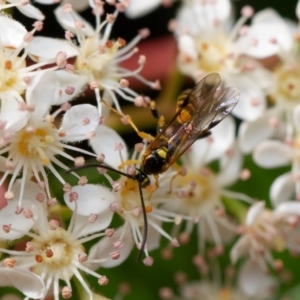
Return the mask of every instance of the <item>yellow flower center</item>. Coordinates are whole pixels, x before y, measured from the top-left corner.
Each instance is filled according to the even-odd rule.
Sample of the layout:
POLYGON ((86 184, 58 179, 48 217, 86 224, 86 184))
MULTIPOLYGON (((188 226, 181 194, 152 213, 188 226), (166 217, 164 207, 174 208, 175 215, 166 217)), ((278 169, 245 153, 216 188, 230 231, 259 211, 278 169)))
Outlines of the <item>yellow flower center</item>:
POLYGON ((75 243, 69 232, 61 228, 57 228, 56 230, 50 230, 49 234, 45 236, 41 236, 37 239, 32 241, 34 248, 35 259, 38 264, 36 266, 37 272, 41 272, 46 270, 49 272, 62 271, 65 267, 66 275, 71 276, 70 272, 68 268, 73 264, 74 259, 78 260, 78 255, 83 253, 84 248, 81 244, 75 243))
POLYGON ((198 69, 202 70, 207 74, 215 72, 220 72, 223 70, 225 61, 227 57, 228 51, 225 45, 227 44, 227 36, 221 33, 211 39, 198 37, 195 42, 196 42, 198 53, 198 69))
POLYGON ((192 216, 198 216, 200 211, 207 206, 214 207, 219 203, 219 195, 218 190, 215 184, 215 181, 213 173, 209 169, 205 169, 198 173, 190 171, 186 176, 182 177, 177 177, 174 182, 174 187, 180 191, 183 191, 183 199, 185 202, 185 206, 188 210, 188 214, 192 216))
POLYGON ((115 42, 107 41, 105 45, 99 46, 98 40, 94 37, 89 37, 84 42, 81 47, 81 54, 77 58, 75 64, 76 69, 80 71, 86 71, 93 80, 99 81, 107 76, 112 70, 110 69, 114 67, 112 62, 114 58, 117 51, 123 44, 122 40, 120 39, 115 42))
MULTIPOLYGON (((127 212, 133 212, 133 210, 139 207, 141 207, 141 199, 139 191, 138 182, 135 180, 131 180, 133 179, 126 178, 125 181, 121 181, 122 187, 120 194, 121 197, 119 213, 124 219, 124 213, 127 212)), ((148 192, 147 188, 145 188, 141 191, 143 192, 143 197, 146 209, 146 212, 149 213, 152 211, 152 207, 149 200, 150 193, 148 192)), ((142 226, 143 225, 143 221, 142 214, 138 215, 139 220, 138 220, 140 225, 142 226)))
POLYGON ((270 95, 271 100, 277 103, 280 103, 293 109, 299 102, 300 98, 300 84, 299 86, 300 78, 300 61, 294 64, 281 64, 274 70, 275 80, 274 88, 270 95))
POLYGON ((0 93, 2 93, 6 92, 10 90, 14 90, 20 94, 24 93, 24 85, 18 76, 18 70, 25 67, 25 62, 20 59, 22 58, 17 57, 12 61, 10 57, 11 55, 11 50, 7 49, 3 50, 5 51, 1 51, 0 58, 0 93))
POLYGON ((20 155, 26 159, 40 159, 43 165, 47 165, 50 161, 48 149, 52 146, 59 147, 62 151, 62 148, 57 145, 56 131, 50 123, 45 123, 40 127, 32 130, 24 129, 18 132, 14 137, 11 143, 10 147, 10 151, 14 157, 14 155, 20 155))

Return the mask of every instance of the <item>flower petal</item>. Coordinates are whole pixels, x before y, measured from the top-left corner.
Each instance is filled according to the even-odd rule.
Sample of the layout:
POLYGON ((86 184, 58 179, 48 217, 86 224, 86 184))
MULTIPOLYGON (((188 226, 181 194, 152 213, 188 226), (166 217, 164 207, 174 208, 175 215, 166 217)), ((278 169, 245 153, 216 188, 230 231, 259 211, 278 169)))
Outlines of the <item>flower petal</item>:
POLYGON ((72 107, 64 114, 60 130, 66 133, 64 140, 69 142, 73 141, 77 141, 87 139, 91 133, 95 131, 99 123, 99 113, 96 107, 89 104, 83 104, 77 105, 72 107))
POLYGON ((291 215, 295 216, 295 215, 299 216, 300 214, 300 204, 299 202, 289 201, 285 201, 287 202, 280 203, 277 207, 275 211, 276 214, 285 215, 291 215))
POLYGON ((144 1, 136 0, 132 0, 129 2, 129 6, 126 8, 125 13, 129 18, 135 18, 142 17, 147 14, 151 12, 156 8, 162 3, 162 0, 142 0, 144 1))
POLYGON ((1 45, 8 48, 17 48, 24 42, 24 38, 27 33, 27 31, 25 27, 20 23, 9 17, 4 15, 0 15, 0 28, 5 28, 5 30, 0 30, 0 35, 1 45))
POLYGON ((272 140, 268 140, 268 141, 263 142, 258 146, 255 149, 253 154, 253 158, 256 163, 260 166, 266 168, 272 168, 282 166, 284 166, 290 163, 292 158, 292 155, 290 147, 286 145, 279 141, 272 140))
MULTIPOLYGON (((30 218, 26 218, 23 214, 16 214, 15 212, 18 204, 18 200, 11 200, 5 207, 1 209, 0 214, 0 240, 14 240, 19 238, 23 236, 32 228, 34 224, 34 220, 30 218), (2 230, 4 225, 11 225, 11 227, 18 231, 11 230, 7 233, 2 230)), ((22 202, 22 209, 29 209, 34 212, 35 210, 33 202, 23 199, 22 202)))
POLYGON ((78 193, 78 198, 76 201, 77 209, 74 202, 69 201, 71 192, 64 193, 64 198, 67 205, 72 211, 76 210, 77 214, 85 216, 89 216, 91 214, 98 214, 108 210, 110 204, 116 201, 116 195, 111 190, 104 186, 91 184, 87 184, 83 186, 76 186, 72 187, 72 192, 78 193))
MULTIPOLYGON (((94 223, 90 223, 83 228, 78 235, 78 237, 80 237, 84 236, 98 232, 107 228, 111 222, 113 215, 112 211, 107 210, 98 215, 97 219, 94 223)), ((78 230, 83 225, 87 224, 87 216, 77 215, 76 217, 76 221, 74 225, 74 231, 78 230)))
POLYGON ((19 109, 19 104, 23 102, 23 100, 21 96, 16 93, 6 93, 1 95, 1 113, 0 115, 1 121, 6 121, 5 130, 12 132, 15 132, 19 130, 25 126, 27 122, 29 117, 29 113, 27 111, 23 111, 19 109))
POLYGON ((119 151, 115 151, 116 144, 122 144, 123 148, 121 151, 122 156, 125 161, 128 157, 127 147, 123 139, 119 136, 117 132, 110 128, 104 125, 99 125, 96 130, 96 137, 90 140, 90 144, 94 151, 97 155, 104 154, 105 156, 105 163, 108 165, 117 169, 121 162, 120 157, 119 151))
POLYGON ((240 149, 245 153, 250 153, 259 143, 264 141, 267 139, 272 137, 279 130, 278 126, 271 126, 270 123, 272 121, 272 117, 266 114, 261 117, 251 122, 244 122, 240 125, 238 138, 240 149))
MULTIPOLYGON (((71 4, 73 9, 78 12, 82 12, 83 11, 89 7, 89 4, 87 0, 79 0, 81 1, 75 0, 64 0, 60 2, 60 6, 64 6, 66 4, 71 4)), ((52 1, 54 0, 50 0, 52 1)))
POLYGON ((33 78, 31 82, 26 91, 26 99, 27 103, 34 106, 34 111, 30 113, 30 118, 32 123, 38 122, 49 112, 50 108, 53 103, 55 93, 56 85, 56 79, 55 75, 53 71, 45 71, 47 72, 40 73, 33 78))
POLYGON ((199 139, 190 147, 190 151, 188 153, 191 160, 195 166, 200 166, 210 162, 221 157, 229 148, 232 144, 234 140, 235 134, 235 125, 234 121, 232 117, 228 116, 219 124, 211 130, 211 135, 207 138, 199 139))
MULTIPOLYGON (((109 253, 115 250, 113 246, 113 241, 117 240, 121 237, 124 230, 124 225, 116 230, 112 238, 105 237, 101 239, 98 243, 92 246, 89 252, 89 259, 91 260, 96 259, 100 259, 108 256, 109 253)), ((127 229, 121 241, 125 244, 119 249, 120 253, 120 257, 116 260, 111 259, 101 264, 89 265, 92 269, 96 269, 100 267, 100 266, 106 268, 111 268, 119 265, 127 259, 130 254, 132 250, 134 245, 131 233, 127 225, 127 229)))
POLYGON ((245 236, 241 236, 231 249, 230 254, 231 263, 234 264, 242 257, 246 255, 248 250, 249 243, 248 242, 248 238, 245 236))
POLYGON ((39 299, 45 297, 45 288, 43 280, 38 276, 31 272, 25 269, 19 268, 18 267, 10 268, 0 267, 0 286, 12 286, 21 291, 25 295, 30 298, 35 299, 39 299))
POLYGON ((294 124, 298 132, 300 132, 300 105, 296 106, 293 112, 293 118, 294 124))
POLYGON ((231 23, 231 5, 230 1, 226 0, 217 0, 213 3, 206 1, 183 1, 184 4, 181 6, 176 17, 178 25, 179 30, 185 29, 193 35, 197 35, 203 33, 208 33, 209 35, 209 30, 215 27, 214 24, 217 19, 220 24, 220 28, 228 27, 228 23, 231 23))
POLYGON ((66 30, 68 30, 75 34, 76 34, 77 30, 75 24, 75 20, 77 21, 81 21, 84 25, 84 27, 80 30, 87 36, 93 36, 95 35, 95 31, 92 25, 87 22, 87 21, 74 11, 70 13, 66 12, 64 12, 64 8, 62 6, 58 6, 54 11, 57 20, 62 27, 66 30))
POLYGON ((259 58, 263 58, 278 54, 284 50, 284 51, 288 52, 292 48, 293 44, 293 35, 284 19, 273 9, 265 9, 254 16, 252 24, 249 28, 246 35, 242 36, 238 41, 237 46, 243 53, 252 57, 259 58))
POLYGON ((222 156, 220 162, 220 168, 221 168, 216 178, 217 181, 219 186, 228 186, 234 183, 239 177, 243 161, 243 157, 241 152, 237 144, 234 144, 231 149, 228 149, 229 153, 222 156))
POLYGON ((241 290, 249 297, 254 298, 265 299, 269 299, 270 296, 274 295, 274 289, 277 286, 275 278, 271 277, 268 273, 264 272, 258 264, 252 261, 248 260, 242 267, 239 273, 238 280, 238 285, 241 290))
MULTIPOLYGON (((30 4, 25 4, 27 5, 19 5, 15 7, 21 12, 21 13, 30 18, 36 19, 37 20, 41 20, 41 21, 45 19, 45 17, 43 13, 38 9, 34 6, 30 4)), ((12 2, 11 0, 9 1, 12 2)))
POLYGON ((252 205, 249 209, 246 217, 245 224, 248 226, 252 226, 258 216, 264 208, 265 206, 265 202, 261 201, 252 205))
POLYGON ((29 43, 28 48, 29 55, 33 60, 38 62, 46 60, 55 59, 58 53, 62 51, 66 53, 68 58, 71 57, 76 56, 78 55, 78 51, 76 47, 68 41, 53 38, 38 36, 33 38, 33 40, 29 43))
POLYGON ((235 107, 232 112, 237 117, 247 121, 251 121, 256 119, 262 115, 266 108, 265 93, 263 89, 258 83, 257 78, 253 78, 253 76, 248 74, 241 74, 235 75, 231 74, 227 74, 226 79, 226 84, 234 86, 239 89, 240 93, 240 99, 235 107))
POLYGON ((59 70, 55 72, 56 77, 57 85, 55 100, 53 101, 53 105, 60 105, 66 102, 73 100, 81 93, 82 93, 85 87, 86 83, 86 78, 85 76, 81 76, 76 74, 67 72, 64 70, 59 70), (67 95, 66 90, 69 86, 70 87, 74 88, 74 92, 72 94, 68 94, 67 95))
POLYGON ((290 172, 283 174, 276 178, 275 180, 272 184, 270 190, 270 197, 273 207, 276 207, 283 202, 288 201, 286 200, 291 200, 294 195, 295 191, 295 183, 293 179, 293 176, 291 172, 290 172))

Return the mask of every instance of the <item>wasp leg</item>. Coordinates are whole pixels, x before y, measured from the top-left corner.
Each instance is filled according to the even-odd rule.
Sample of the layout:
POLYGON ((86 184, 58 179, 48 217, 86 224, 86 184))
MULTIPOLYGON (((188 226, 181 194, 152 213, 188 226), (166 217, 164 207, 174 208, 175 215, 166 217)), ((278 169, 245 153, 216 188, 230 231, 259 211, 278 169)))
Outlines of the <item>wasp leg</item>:
POLYGON ((132 165, 139 164, 142 162, 139 160, 127 160, 123 162, 118 166, 119 171, 120 170, 124 168, 123 167, 127 165, 132 165))
POLYGON ((170 181, 170 185, 169 192, 167 193, 171 193, 172 191, 172 186, 174 181, 176 177, 183 174, 182 169, 176 162, 172 165, 173 167, 177 173, 174 175, 172 177, 170 181))
POLYGON ((126 120, 130 125, 137 133, 142 139, 145 139, 150 141, 154 140, 154 137, 149 134, 145 133, 146 132, 139 131, 139 130, 132 120, 130 116, 127 116, 123 114, 117 110, 112 107, 107 103, 103 100, 101 100, 101 104, 102 103, 112 111, 123 118, 127 119, 126 120))
POLYGON ((156 107, 156 105, 154 101, 151 101, 150 104, 151 113, 154 118, 158 120, 157 123, 157 133, 160 133, 162 131, 165 126, 165 120, 164 116, 160 114, 156 107))

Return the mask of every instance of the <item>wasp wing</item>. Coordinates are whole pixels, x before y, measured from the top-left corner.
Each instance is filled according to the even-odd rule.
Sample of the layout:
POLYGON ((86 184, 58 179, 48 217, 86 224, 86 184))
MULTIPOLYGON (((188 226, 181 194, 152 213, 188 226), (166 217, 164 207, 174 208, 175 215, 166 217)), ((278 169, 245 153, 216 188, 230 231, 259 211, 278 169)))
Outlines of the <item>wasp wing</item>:
POLYGON ((220 74, 214 73, 202 79, 179 105, 179 109, 171 121, 166 125, 162 131, 149 146, 152 149, 157 149, 165 146, 168 150, 168 157, 166 166, 163 172, 180 157, 190 146, 195 140, 208 135, 210 129, 212 128, 222 121, 231 111, 235 106, 239 98, 239 93, 238 89, 231 87, 224 89, 220 88, 221 82, 220 74))

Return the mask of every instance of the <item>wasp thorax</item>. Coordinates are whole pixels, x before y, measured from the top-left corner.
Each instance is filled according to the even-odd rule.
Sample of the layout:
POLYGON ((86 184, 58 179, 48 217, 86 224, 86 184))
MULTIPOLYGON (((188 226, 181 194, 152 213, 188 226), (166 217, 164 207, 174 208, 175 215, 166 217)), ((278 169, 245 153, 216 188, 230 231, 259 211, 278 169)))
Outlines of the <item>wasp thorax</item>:
POLYGON ((167 149, 163 148, 159 148, 150 152, 150 154, 144 156, 143 161, 142 171, 149 175, 152 175, 159 174, 166 170, 166 165, 167 161, 168 153, 167 149))

